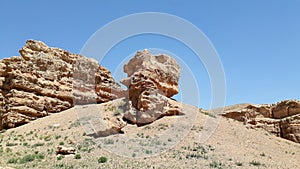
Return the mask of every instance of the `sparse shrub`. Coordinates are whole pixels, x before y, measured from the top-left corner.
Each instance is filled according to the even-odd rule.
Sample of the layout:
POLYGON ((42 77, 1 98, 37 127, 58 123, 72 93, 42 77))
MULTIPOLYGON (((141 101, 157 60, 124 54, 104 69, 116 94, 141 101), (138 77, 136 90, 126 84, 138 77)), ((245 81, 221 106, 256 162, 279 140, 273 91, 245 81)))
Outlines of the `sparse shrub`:
POLYGON ((57 160, 61 160, 65 157, 61 155, 57 157, 57 160))
POLYGON ((44 143, 35 143, 35 144, 31 146, 34 147, 44 146, 44 143))
POLYGON ((110 105, 106 105, 108 106, 105 110, 105 111, 109 111, 113 112, 116 111, 117 107, 116 109, 116 106, 110 105))
POLYGON ((209 163, 209 167, 212 168, 222 169, 222 165, 224 165, 220 162, 212 161, 214 162, 209 163))
POLYGON ((193 153, 190 153, 186 155, 187 160, 188 159, 194 158, 201 159, 199 158, 208 159, 208 156, 203 154, 201 154, 197 152, 193 153))
POLYGON ((16 146, 17 144, 16 143, 12 143, 8 142, 7 144, 6 142, 6 146, 16 146))
POLYGON ((11 164, 17 164, 18 160, 18 158, 12 158, 8 160, 8 163, 11 164))
POLYGON ((64 142, 59 142, 59 145, 64 145, 64 142))
POLYGON ((83 143, 84 144, 81 144, 77 146, 78 150, 83 151, 81 152, 86 152, 90 153, 94 148, 95 150, 95 146, 93 145, 97 144, 90 139, 88 139, 86 138, 83 143))
POLYGON ((70 165, 62 164, 56 164, 55 167, 56 168, 70 169, 74 169, 74 166, 72 165, 68 166, 70 165))
POLYGON ((57 141, 60 137, 61 139, 61 135, 56 135, 55 138, 57 141))
POLYGON ((25 163, 34 161, 35 157, 35 155, 29 154, 27 155, 24 156, 24 157, 20 159, 20 163, 23 164, 25 163))
POLYGON ((241 162, 236 162, 235 164, 238 166, 243 166, 243 163, 241 162))
POLYGON ((51 136, 49 135, 47 136, 45 136, 44 139, 46 141, 50 141, 51 140, 51 136))
POLYGON ((39 159, 41 160, 45 158, 44 154, 38 153, 36 150, 35 154, 28 154, 24 156, 24 157, 20 159, 19 163, 22 164, 29 162, 31 162, 35 160, 35 159, 39 159))
POLYGON ((265 157, 266 156, 265 153, 261 153, 260 156, 265 157))
POLYGON ((30 132, 25 135, 27 136, 33 134, 33 131, 30 131, 30 132))
POLYGON ((107 162, 107 158, 103 156, 98 159, 98 163, 103 163, 107 162))
POLYGON ((53 149, 47 149, 48 154, 53 154, 53 149))
POLYGON ((12 149, 8 148, 7 147, 5 151, 7 152, 5 153, 8 153, 12 152, 12 149))
POLYGON ((251 165, 256 166, 260 166, 262 164, 259 162, 254 160, 248 163, 251 165))
POLYGON ((167 130, 168 126, 169 128, 168 124, 159 124, 158 126, 159 128, 158 127, 159 132, 161 130, 167 130))
POLYGON ((114 140, 112 139, 105 139, 104 142, 104 144, 114 144, 114 140))
POLYGON ((81 159, 81 155, 79 154, 77 154, 73 157, 76 159, 81 159))
POLYGON ((55 143, 51 142, 49 142, 45 145, 49 147, 53 145, 55 143))
MULTIPOLYGON (((77 120, 69 126, 68 129, 71 129, 72 127, 76 127, 80 126, 80 122, 81 121, 77 120)), ((89 120, 85 120, 83 121, 87 121, 89 120)), ((83 120, 83 119, 82 118, 82 120, 83 120)))
POLYGON ((150 150, 146 150, 145 153, 148 154, 152 154, 152 151, 150 150))
POLYGON ((36 158, 39 159, 44 159, 45 157, 45 155, 40 153, 36 155, 36 158))
POLYGON ((137 136, 141 138, 144 138, 144 133, 137 133, 137 136))

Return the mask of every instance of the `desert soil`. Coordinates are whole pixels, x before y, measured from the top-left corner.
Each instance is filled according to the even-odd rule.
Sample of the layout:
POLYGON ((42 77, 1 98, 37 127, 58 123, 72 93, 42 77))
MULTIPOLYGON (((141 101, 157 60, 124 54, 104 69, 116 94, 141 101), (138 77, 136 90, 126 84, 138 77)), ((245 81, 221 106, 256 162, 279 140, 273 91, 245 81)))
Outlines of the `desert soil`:
MULTIPOLYGON (((247 168, 296 169, 300 168, 300 145, 298 144, 269 134, 265 131, 258 129, 253 129, 249 126, 242 123, 215 115, 208 114, 198 108, 187 105, 183 105, 183 110, 186 115, 180 116, 172 116, 164 117, 151 124, 145 126, 139 127, 129 124, 123 129, 124 133, 102 138, 94 138, 86 134, 78 119, 77 107, 33 121, 28 124, 2 132, 0 136, 0 166, 4 167, 21 168, 37 168, 41 169, 60 168, 70 169, 85 168, 91 169, 106 168, 220 168, 247 168), (77 149, 76 155, 61 156, 56 154, 56 148, 61 145, 68 147, 73 147, 77 149)), ((119 111, 114 108, 121 100, 117 100, 97 105, 87 105, 78 107, 87 111, 94 111, 96 106, 99 112, 114 111, 119 111)))

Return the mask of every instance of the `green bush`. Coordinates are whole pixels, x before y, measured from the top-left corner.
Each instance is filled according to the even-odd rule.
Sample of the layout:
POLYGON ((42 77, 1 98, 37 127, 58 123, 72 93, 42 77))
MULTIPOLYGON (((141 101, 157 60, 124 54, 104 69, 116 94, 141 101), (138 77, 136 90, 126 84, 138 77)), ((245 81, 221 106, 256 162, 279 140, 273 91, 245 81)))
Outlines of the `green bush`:
POLYGON ((103 163, 107 162, 107 158, 102 156, 102 158, 101 156, 98 160, 98 163, 103 163))
POLYGON ((57 160, 61 160, 65 157, 61 155, 57 157, 57 160))
POLYGON ((51 140, 51 136, 49 135, 47 136, 45 136, 44 139, 46 141, 50 141, 51 140))
POLYGON ((35 155, 31 154, 27 154, 29 155, 26 155, 22 158, 20 159, 20 163, 23 164, 25 163, 34 161, 35 157, 35 155))
POLYGON ((76 154, 74 158, 77 159, 81 159, 81 155, 80 154, 76 154))
POLYGON ((8 163, 12 164, 16 164, 18 162, 18 158, 12 158, 8 160, 8 163))
POLYGON ((57 135, 56 134, 55 139, 57 139, 61 138, 61 135, 57 135))
POLYGON ((43 143, 34 143, 36 144, 32 145, 32 147, 36 147, 43 146, 45 144, 43 143))
POLYGON ((16 146, 18 144, 14 143, 8 143, 10 142, 6 143, 6 146, 16 146))

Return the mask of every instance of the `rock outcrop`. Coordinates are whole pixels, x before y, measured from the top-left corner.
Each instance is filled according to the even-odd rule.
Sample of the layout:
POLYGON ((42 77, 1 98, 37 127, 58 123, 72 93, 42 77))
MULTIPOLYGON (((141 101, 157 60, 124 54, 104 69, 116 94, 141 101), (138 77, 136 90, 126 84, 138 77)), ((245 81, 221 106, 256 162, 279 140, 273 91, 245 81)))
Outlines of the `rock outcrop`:
POLYGON ((75 154, 76 153, 76 149, 72 147, 70 147, 58 146, 56 152, 56 154, 67 155, 71 154, 75 154))
MULTIPOLYGON (((75 105, 79 105, 94 103, 104 103, 119 98, 125 97, 126 106, 122 114, 116 115, 113 111, 95 112, 91 115, 93 118, 89 120, 85 120, 87 115, 86 111, 82 109, 83 113, 79 114, 79 121, 83 124, 87 123, 97 126, 97 130, 92 129, 89 134, 97 136, 106 136, 121 132, 121 130, 128 122, 139 125, 149 124, 159 118, 169 115, 177 115, 182 113, 180 104, 169 98, 178 93, 178 83, 180 75, 180 68, 176 61, 169 56, 163 54, 157 55, 152 55, 146 50, 137 52, 135 56, 124 66, 124 71, 129 76, 121 81, 128 87, 127 91, 122 90, 119 84, 114 81, 109 70, 99 65, 96 60, 90 59, 78 54, 73 54, 63 49, 49 47, 41 41, 28 40, 25 45, 20 50, 21 57, 17 56, 1 60, 0 65, 0 129, 5 128, 10 128, 25 124, 32 120, 68 109, 75 105), (101 115, 103 119, 99 121, 101 115)), ((78 107, 75 111, 82 110, 78 107)))
POLYGON ((70 108, 75 104, 99 103, 106 102, 124 96, 124 92, 119 85, 115 82, 110 73, 107 69, 99 65, 96 61, 77 54, 73 54, 65 50, 49 47, 40 41, 28 40, 25 45, 20 51, 21 57, 16 56, 6 59, 0 60, 0 121, 1 123, 0 128, 9 128, 21 125, 37 118, 45 116, 52 113, 56 113, 70 108))
POLYGON ((227 109, 222 115, 228 118, 230 118, 246 123, 251 124, 253 127, 262 128, 275 135, 295 142, 300 143, 300 101, 294 100, 287 100, 272 104, 253 105, 249 104, 237 109, 227 109))
POLYGON ((152 122, 161 117, 168 115, 172 115, 181 114, 181 110, 179 105, 175 103, 169 98, 178 93, 178 83, 180 75, 180 68, 176 61, 169 56, 163 54, 157 55, 151 55, 148 50, 138 51, 134 57, 124 66, 124 72, 129 76, 120 82, 128 87, 128 98, 131 102, 129 109, 129 111, 125 113, 124 118, 128 121, 134 124, 141 125, 147 124, 152 122))

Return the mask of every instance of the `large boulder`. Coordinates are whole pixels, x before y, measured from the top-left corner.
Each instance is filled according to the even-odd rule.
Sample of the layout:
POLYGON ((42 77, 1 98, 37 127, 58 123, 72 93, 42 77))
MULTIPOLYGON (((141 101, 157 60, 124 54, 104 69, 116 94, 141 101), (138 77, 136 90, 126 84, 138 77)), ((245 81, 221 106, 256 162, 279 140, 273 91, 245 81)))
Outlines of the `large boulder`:
POLYGON ((57 48, 52 48, 40 41, 28 40, 25 45, 20 50, 21 57, 17 56, 1 60, 0 65, 0 115, 1 124, 0 128, 10 128, 27 123, 31 120, 68 109, 77 104, 100 103, 109 101, 123 96, 124 92, 119 85, 115 82, 110 73, 107 69, 99 65, 96 60, 90 59, 78 54, 73 54, 65 50, 57 48))
POLYGON ((237 120, 251 125, 256 128, 262 128, 271 133, 275 135, 295 142, 300 143, 300 101, 296 100, 286 100, 273 104, 261 104, 263 105, 255 104, 250 104, 241 106, 237 109, 232 109, 229 107, 225 108, 225 110, 222 114, 223 116, 237 120))
POLYGON ((142 125, 150 123, 163 116, 168 115, 173 115, 182 113, 178 104, 174 104, 174 102, 169 98, 178 93, 178 83, 180 75, 180 68, 176 61, 169 56, 162 54, 156 55, 152 55, 147 49, 142 51, 138 51, 134 57, 128 63, 124 65, 124 72, 129 76, 120 82, 128 87, 128 98, 131 102, 128 113, 127 111, 124 116, 125 119, 134 124, 142 125))

